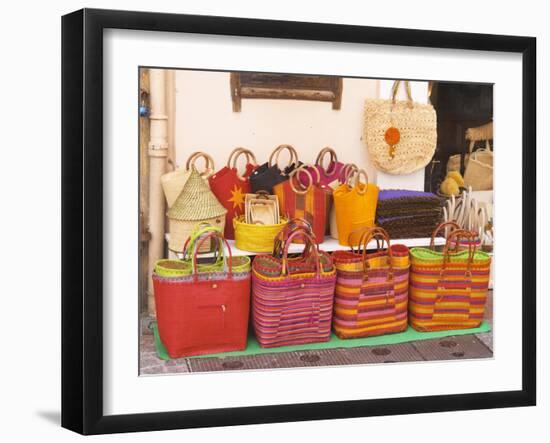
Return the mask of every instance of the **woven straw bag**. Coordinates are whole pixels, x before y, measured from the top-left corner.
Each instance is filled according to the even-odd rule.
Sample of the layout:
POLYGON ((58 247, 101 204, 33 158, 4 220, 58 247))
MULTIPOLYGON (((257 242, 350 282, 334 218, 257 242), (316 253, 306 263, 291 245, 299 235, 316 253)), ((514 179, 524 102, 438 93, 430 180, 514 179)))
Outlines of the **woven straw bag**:
MULTIPOLYGON (((354 164, 350 163, 344 165, 340 178, 337 182, 333 182, 330 186, 333 192, 339 185, 343 184, 347 181, 349 176, 358 172, 358 167, 354 164)), ((329 219, 329 230, 330 236, 334 239, 338 240, 338 230, 337 225, 336 212, 334 203, 334 199, 332 197, 332 204, 330 208, 329 219)))
POLYGON ((252 224, 245 223, 244 216, 240 216, 233 219, 234 230, 235 234, 235 244, 238 249, 251 252, 271 252, 274 246, 274 242, 277 235, 287 223, 287 219, 283 217, 280 218, 280 223, 272 225, 252 224))
POLYGON ((489 141, 493 139, 493 122, 480 128, 469 128, 466 132, 466 139, 470 141, 469 148, 469 159, 466 166, 464 174, 464 181, 466 188, 471 187, 473 191, 493 190, 493 153, 489 141), (474 146, 476 141, 485 141, 486 148, 474 151, 474 146))
POLYGON ((192 166, 195 166, 195 161, 199 158, 203 158, 205 161, 205 170, 200 173, 201 177, 206 179, 214 173, 214 162, 211 156, 201 151, 196 151, 189 156, 186 163, 185 168, 182 167, 161 176, 161 184, 164 192, 168 207, 169 208, 173 205, 183 188, 190 175, 192 166))
MULTIPOLYGON (((333 327, 336 334, 341 338, 350 338, 374 336, 404 331, 407 327, 408 314, 409 250, 405 245, 390 245, 390 239, 386 231, 380 228, 362 230, 358 251, 334 251, 333 258, 337 272, 337 279, 334 306, 333 327), (377 241, 377 251, 367 254, 367 245, 374 237, 377 241), (386 242, 387 248, 383 250, 378 242, 379 239, 386 242)), ((354 243, 350 237, 349 244, 354 243)))
POLYGON ((411 248, 410 253, 411 264, 410 277, 409 302, 409 320, 412 327, 420 331, 432 331, 475 328, 480 325, 484 317, 485 307, 489 282, 491 259, 487 253, 477 250, 475 238, 471 232, 462 230, 454 230, 449 235, 443 252, 439 252, 426 248, 411 248), (451 252, 451 243, 459 237, 467 237, 468 249, 457 252, 451 252))
POLYGON ((207 232, 198 239, 193 248, 191 256, 191 274, 183 276, 168 278, 152 273, 159 335, 171 358, 242 350, 246 348, 250 305, 251 275, 248 256, 248 265, 239 271, 235 265, 230 246, 219 230, 211 232, 207 232), (213 242, 219 243, 223 256, 223 268, 205 271, 197 265, 197 255, 203 244, 213 242))
POLYGON ((330 255, 318 249, 312 236, 302 227, 298 227, 287 236, 283 236, 282 258, 272 255, 258 255, 254 260, 252 266, 252 317, 255 334, 261 347, 265 348, 310 343, 324 342, 330 339, 336 272, 330 255), (291 243, 299 237, 306 243, 301 257, 292 259, 288 258, 288 249, 291 243))
POLYGON ((233 218, 244 213, 245 205, 245 195, 251 191, 249 180, 250 175, 256 166, 256 160, 254 154, 250 151, 244 148, 236 148, 230 154, 226 165, 208 179, 211 190, 223 206, 227 209, 224 236, 228 239, 234 239, 233 218), (236 166, 238 158, 242 156, 246 156, 246 165, 242 176, 238 171, 236 166))
POLYGON ((407 101, 396 101, 396 96, 400 81, 395 81, 392 90, 392 96, 390 100, 376 99, 369 99, 365 101, 364 116, 364 137, 370 157, 377 169, 390 174, 408 174, 425 167, 431 160, 435 151, 437 139, 437 125, 436 112, 431 104, 422 104, 413 101, 408 80, 404 82, 407 94, 407 101))
MULTIPOLYGON (((168 211, 169 227, 170 236, 168 244, 168 248, 175 252, 181 252, 184 248, 186 242, 199 222, 203 222, 219 228, 223 231, 225 222, 225 215, 227 211, 219 202, 211 191, 207 183, 200 175, 193 165, 190 176, 180 194, 173 205, 168 211)), ((210 243, 204 242, 200 252, 206 252, 211 249, 210 243)))
POLYGON ((305 220, 312 226, 313 235, 317 243, 322 243, 324 239, 328 214, 327 209, 328 200, 331 198, 332 191, 326 186, 319 184, 319 172, 315 169, 310 167, 311 174, 305 164, 290 173, 289 180, 278 184, 273 187, 273 191, 277 197, 279 202, 281 212, 289 219, 293 219, 297 218, 305 220), (307 183, 305 186, 300 184, 300 178, 301 174, 307 176, 307 183), (315 180, 312 174, 317 174, 315 180))
POLYGON ((376 185, 368 182, 368 176, 364 170, 359 170, 356 174, 349 174, 347 182, 339 186, 333 192, 334 203, 336 215, 338 234, 338 240, 340 245, 348 246, 348 239, 351 232, 361 228, 373 227, 375 224, 375 218, 379 189, 376 185), (354 185, 349 185, 352 178, 356 179, 354 185), (359 180, 362 175, 365 179, 364 184, 359 180))
MULTIPOLYGON (((489 140, 493 140, 493 122, 491 122, 480 126, 467 129, 465 133, 465 139, 470 142, 469 145, 468 153, 455 154, 449 157, 447 164, 447 172, 456 171, 464 175, 468 165, 469 159, 473 151, 476 155, 476 160, 488 166, 493 166, 493 155, 489 140), (485 141, 485 149, 481 149, 474 152, 475 142, 479 141, 485 141)), ((483 172, 490 173, 491 187, 492 190, 492 169, 482 169, 483 172)))
POLYGON ((295 149, 290 145, 284 144, 277 147, 271 154, 268 161, 255 169, 250 176, 250 184, 252 192, 265 191, 269 194, 273 194, 272 190, 273 186, 284 181, 288 180, 288 174, 301 165, 301 163, 298 159, 298 155, 295 149), (285 150, 288 151, 290 157, 287 166, 283 168, 279 168, 279 159, 280 153, 285 150))
MULTIPOLYGON (((206 223, 199 223, 193 229, 189 238, 188 238, 184 247, 182 259, 162 259, 157 261, 155 265, 154 271, 158 276, 165 277, 178 277, 192 274, 192 259, 194 251, 198 241, 203 237, 210 232, 221 233, 221 229, 206 223)), ((214 250, 215 253, 212 261, 207 263, 201 262, 196 265, 199 272, 208 272, 221 271, 224 265, 223 260, 224 253, 223 248, 223 243, 218 240, 218 246, 214 250)), ((247 255, 246 256, 233 257, 233 270, 236 272, 243 272, 250 269, 250 259, 247 255)))

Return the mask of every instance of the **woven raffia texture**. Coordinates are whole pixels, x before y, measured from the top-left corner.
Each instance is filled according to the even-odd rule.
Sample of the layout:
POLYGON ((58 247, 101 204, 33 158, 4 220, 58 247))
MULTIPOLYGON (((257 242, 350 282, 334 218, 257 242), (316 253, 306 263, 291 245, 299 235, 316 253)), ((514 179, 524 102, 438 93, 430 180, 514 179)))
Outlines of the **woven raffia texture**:
POLYGON ((468 250, 450 254, 450 262, 443 268, 443 253, 424 248, 412 248, 410 252, 411 260, 409 298, 409 320, 412 327, 420 331, 430 331, 473 328, 479 326, 484 316, 488 288, 491 258, 486 252, 476 251, 470 269, 471 273, 467 272, 469 254, 468 250))
POLYGON ((425 167, 430 161, 435 151, 437 139, 437 126, 436 113, 432 105, 414 102, 411 108, 406 101, 397 101, 392 105, 392 100, 370 99, 365 101, 364 114, 364 139, 371 159, 378 169, 391 174, 407 174, 425 167), (397 128, 400 133, 400 140, 397 144, 394 159, 389 155, 390 150, 385 138, 386 130, 392 126, 397 128))
POLYGON ((315 266, 309 259, 289 259, 290 275, 281 276, 281 261, 271 256, 258 255, 253 261, 252 294, 253 326, 260 346, 265 348, 327 341, 330 340, 336 272, 331 258, 328 254, 321 252, 322 271, 318 277, 315 272, 315 266))
POLYGON ((442 215, 442 207, 445 200, 431 193, 426 192, 403 190, 380 190, 376 214, 376 224, 388 231, 391 238, 411 238, 430 237, 435 227, 440 223, 442 215))
POLYGON ((335 293, 333 324, 335 333, 341 338, 367 337, 403 331, 407 328, 407 323, 409 268, 409 249, 403 245, 392 245, 392 273, 388 265, 389 256, 387 249, 366 255, 368 270, 364 269, 362 253, 347 251, 335 251, 333 257, 337 271, 337 279, 335 293))
POLYGON ((207 183, 202 179, 194 167, 180 194, 173 205, 169 210, 167 214, 170 219, 185 221, 197 221, 210 219, 216 217, 224 216, 227 211, 211 191, 207 183))

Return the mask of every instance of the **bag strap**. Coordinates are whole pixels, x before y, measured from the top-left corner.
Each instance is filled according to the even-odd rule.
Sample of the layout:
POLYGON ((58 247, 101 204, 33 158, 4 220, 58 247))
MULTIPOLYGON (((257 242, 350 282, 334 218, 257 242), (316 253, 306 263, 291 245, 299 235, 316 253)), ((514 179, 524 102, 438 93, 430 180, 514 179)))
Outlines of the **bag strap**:
POLYGON ((477 247, 475 240, 475 234, 469 231, 463 229, 459 229, 451 232, 447 238, 443 253, 443 260, 442 267, 440 273, 440 278, 442 278, 446 269, 447 263, 450 263, 450 250, 451 240, 456 239, 455 241, 458 243, 462 237, 468 239, 468 258, 465 276, 471 276, 471 266, 474 260, 475 254, 477 247))
MULTIPOLYGON (((351 231, 348 237, 348 243, 350 247, 351 252, 356 253, 361 253, 362 250, 361 247, 363 243, 364 236, 370 231, 377 228, 369 227, 362 227, 355 230, 351 231), (361 234, 358 242, 353 242, 353 237, 357 235, 361 234), (357 244, 357 252, 354 248, 354 244, 357 244)), ((379 237, 376 237, 377 245, 377 249, 380 249, 380 244, 379 237)))
POLYGON ((205 241, 209 239, 214 238, 223 245, 224 243, 227 248, 228 254, 228 260, 225 254, 223 246, 221 248, 224 254, 225 263, 227 268, 228 278, 231 279, 233 278, 233 268, 232 253, 231 248, 226 238, 222 235, 221 231, 211 231, 213 232, 208 232, 199 238, 197 242, 193 253, 192 266, 192 275, 194 276, 195 282, 198 278, 197 261, 197 255, 202 245, 205 241))
POLYGON ((305 243, 303 255, 307 250, 314 256, 316 269, 316 278, 320 278, 321 271, 321 267, 320 256, 319 250, 311 234, 304 230, 300 229, 291 233, 284 242, 282 262, 281 276, 291 275, 288 266, 288 253, 289 247, 295 239, 299 236, 303 239, 305 243))
POLYGON ((196 151, 190 155, 191 156, 187 159, 186 166, 187 171, 191 170, 191 166, 196 168, 195 161, 199 158, 203 158, 205 161, 205 170, 202 172, 200 172, 200 176, 204 178, 210 177, 215 171, 215 167, 213 158, 208 154, 204 152, 200 151, 196 151))
MULTIPOLYGON (((302 231, 306 233, 314 236, 311 223, 304 219, 300 218, 294 218, 289 221, 277 234, 274 240, 273 256, 281 259, 284 247, 284 243, 287 239, 290 234, 296 231, 302 231)), ((308 251, 304 251, 304 255, 309 255, 308 251)))
MULTIPOLYGON (((375 237, 379 237, 387 243, 388 260, 387 261, 389 270, 387 280, 393 280, 394 276, 393 263, 393 253, 392 253, 389 235, 385 229, 377 227, 372 229, 365 234, 362 239, 362 243, 363 249, 362 254, 362 258, 364 274, 364 278, 368 280, 368 273, 369 267, 367 253, 367 246, 371 239, 375 237)), ((381 251, 380 245, 377 241, 377 252, 381 251)))
MULTIPOLYGON (((412 97, 410 84, 409 81, 403 81, 405 88, 407 96, 407 102, 409 107, 413 107, 413 101, 412 97)), ((396 102, 396 98, 399 87, 402 81, 400 80, 396 80, 393 84, 391 94, 392 103, 394 106, 396 102)))
MULTIPOLYGON (((220 228, 205 222, 199 222, 192 228, 191 235, 187 238, 183 247, 182 254, 183 255, 182 259, 185 260, 187 256, 191 256, 191 251, 192 251, 196 241, 200 236, 208 232, 216 231, 221 233, 222 232, 220 228)), ((215 262, 216 262, 222 257, 217 257, 215 262)))
POLYGON ((453 220, 450 221, 442 222, 436 227, 432 233, 430 244, 429 248, 433 250, 434 250, 435 246, 435 238, 440 231, 445 228, 450 227, 454 228, 455 229, 461 229, 457 222, 453 220))

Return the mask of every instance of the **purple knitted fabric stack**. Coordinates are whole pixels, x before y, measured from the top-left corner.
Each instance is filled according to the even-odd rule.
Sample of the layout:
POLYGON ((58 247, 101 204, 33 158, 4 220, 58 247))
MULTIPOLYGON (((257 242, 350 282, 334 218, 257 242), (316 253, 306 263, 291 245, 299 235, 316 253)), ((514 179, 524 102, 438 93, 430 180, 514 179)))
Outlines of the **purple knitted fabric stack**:
POLYGON ((376 224, 388 231, 391 238, 409 238, 430 237, 436 226, 440 223, 442 215, 442 207, 445 201, 432 193, 417 191, 389 189, 391 190, 380 190, 376 215, 376 224))

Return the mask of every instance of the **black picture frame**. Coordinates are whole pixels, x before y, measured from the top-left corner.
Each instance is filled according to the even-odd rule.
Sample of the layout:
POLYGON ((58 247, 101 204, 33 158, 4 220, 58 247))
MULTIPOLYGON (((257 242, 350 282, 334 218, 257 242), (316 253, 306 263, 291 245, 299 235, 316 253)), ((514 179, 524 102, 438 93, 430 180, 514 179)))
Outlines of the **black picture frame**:
POLYGON ((526 37, 386 28, 236 18, 140 12, 83 9, 62 17, 62 426, 83 434, 95 434, 340 418, 525 406, 536 405, 536 38, 526 37), (106 416, 103 411, 103 345, 102 341, 103 229, 103 123, 103 31, 109 28, 308 40, 508 52, 521 54, 523 70, 522 125, 523 244, 522 273, 522 389, 516 391, 494 392, 300 404, 279 405, 106 416))

